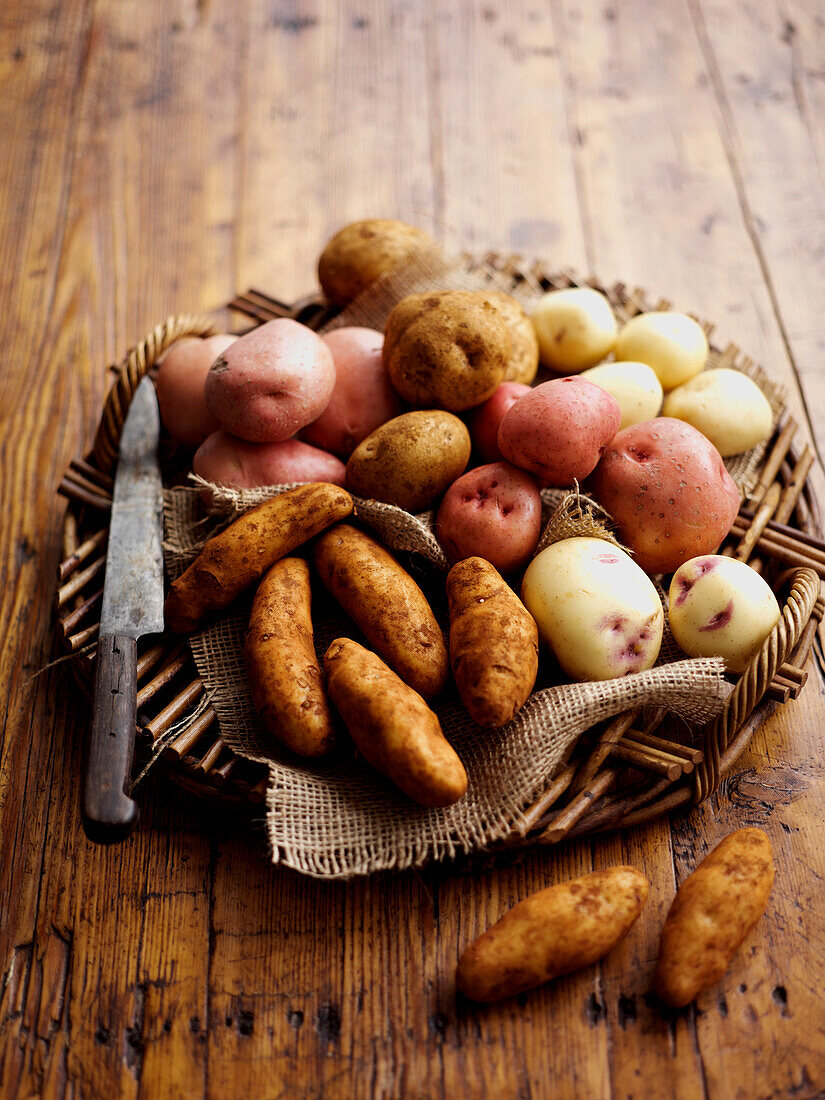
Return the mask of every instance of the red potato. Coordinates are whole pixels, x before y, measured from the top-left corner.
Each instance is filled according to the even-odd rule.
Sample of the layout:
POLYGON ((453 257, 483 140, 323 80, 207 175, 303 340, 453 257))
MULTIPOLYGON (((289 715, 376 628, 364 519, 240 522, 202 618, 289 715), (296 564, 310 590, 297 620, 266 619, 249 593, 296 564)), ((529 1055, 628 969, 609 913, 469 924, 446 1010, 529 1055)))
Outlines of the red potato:
POLYGON ((368 328, 346 327, 329 332, 323 339, 332 353, 336 374, 335 386, 329 403, 318 419, 302 430, 301 437, 307 442, 344 458, 348 457, 359 443, 380 426, 402 412, 401 403, 385 371, 382 360, 383 334, 368 328))
POLYGON ((436 535, 451 563, 475 556, 483 558, 502 572, 513 572, 526 564, 537 544, 541 528, 541 501, 538 483, 533 476, 505 462, 497 462, 472 469, 455 481, 444 496, 436 518, 436 535))
POLYGON ((238 339, 230 334, 218 334, 207 338, 191 337, 177 341, 164 355, 158 367, 156 386, 159 408, 163 424, 174 439, 188 446, 196 446, 219 427, 217 420, 207 409, 204 393, 205 380, 215 359, 238 339))
POLYGON ((705 436, 688 424, 672 418, 661 417, 629 427, 618 434, 607 449, 590 482, 595 499, 606 508, 617 523, 622 541, 634 552, 636 561, 647 573, 670 573, 692 557, 713 553, 730 529, 739 507, 739 492, 716 449, 705 436))
POLYGON ((204 390, 207 408, 222 427, 240 438, 253 442, 276 442, 288 439, 321 415, 331 398, 335 382, 335 369, 331 350, 312 330, 290 319, 282 318, 264 324, 238 340, 214 361, 206 380, 204 390))
POLYGON ((498 431, 502 418, 512 405, 531 390, 531 386, 518 382, 504 382, 489 399, 471 413, 467 421, 474 450, 485 463, 501 461, 502 457, 498 444, 498 431))
POLYGON ((600 387, 575 376, 545 382, 521 398, 505 413, 499 428, 498 443, 502 456, 508 461, 539 476, 546 485, 565 487, 588 476, 597 464, 605 448, 617 432, 621 417, 619 405, 613 397, 600 387))
POLYGON ((343 486, 346 472, 344 464, 333 455, 295 439, 272 443, 251 443, 222 430, 209 435, 193 457, 193 473, 215 484, 242 489, 265 485, 296 483, 325 482, 343 486))

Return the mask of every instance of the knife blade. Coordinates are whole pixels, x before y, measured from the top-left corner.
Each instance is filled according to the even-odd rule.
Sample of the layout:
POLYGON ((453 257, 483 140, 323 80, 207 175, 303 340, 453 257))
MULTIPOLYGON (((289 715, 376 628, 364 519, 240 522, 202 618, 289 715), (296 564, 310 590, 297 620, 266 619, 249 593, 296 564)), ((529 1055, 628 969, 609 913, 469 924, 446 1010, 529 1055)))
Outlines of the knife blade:
POLYGON ((157 451, 160 427, 157 399, 152 381, 144 377, 133 396, 121 436, 118 465, 115 476, 94 687, 92 725, 82 804, 83 829, 91 840, 106 844, 126 838, 137 822, 140 810, 125 788, 131 772, 135 735, 137 680, 137 640, 144 635, 163 631, 162 487, 157 451))

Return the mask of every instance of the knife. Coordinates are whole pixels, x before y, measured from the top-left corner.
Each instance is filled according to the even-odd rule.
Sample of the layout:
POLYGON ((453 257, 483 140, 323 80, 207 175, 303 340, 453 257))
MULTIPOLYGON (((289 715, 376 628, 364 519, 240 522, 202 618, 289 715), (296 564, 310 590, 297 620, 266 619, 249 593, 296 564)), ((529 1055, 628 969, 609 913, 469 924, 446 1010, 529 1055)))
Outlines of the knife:
POLYGON ((137 703, 137 638, 163 630, 162 487, 157 453, 160 427, 157 399, 152 381, 144 377, 133 396, 121 436, 118 465, 115 476, 96 667, 91 736, 83 793, 82 816, 86 835, 95 842, 110 843, 124 839, 134 827, 139 815, 138 806, 125 790, 132 767, 137 703))

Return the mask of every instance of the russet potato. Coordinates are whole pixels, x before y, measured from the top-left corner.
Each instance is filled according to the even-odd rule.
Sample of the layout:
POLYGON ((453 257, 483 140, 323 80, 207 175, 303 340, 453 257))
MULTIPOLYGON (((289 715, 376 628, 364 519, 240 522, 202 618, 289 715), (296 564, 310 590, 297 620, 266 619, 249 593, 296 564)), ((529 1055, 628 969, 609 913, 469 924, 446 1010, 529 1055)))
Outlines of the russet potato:
POLYGON ((370 218, 347 224, 330 239, 320 256, 318 266, 319 281, 329 301, 337 305, 345 305, 362 293, 378 278, 390 272, 402 262, 421 256, 438 256, 439 248, 434 239, 423 230, 398 220, 382 218, 370 218))

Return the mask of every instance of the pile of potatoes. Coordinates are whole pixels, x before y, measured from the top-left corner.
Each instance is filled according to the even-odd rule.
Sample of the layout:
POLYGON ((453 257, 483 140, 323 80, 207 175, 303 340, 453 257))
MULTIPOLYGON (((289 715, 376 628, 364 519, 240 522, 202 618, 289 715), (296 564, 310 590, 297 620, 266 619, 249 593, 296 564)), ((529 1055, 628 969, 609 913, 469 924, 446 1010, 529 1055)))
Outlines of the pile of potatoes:
MULTIPOLYGON (((162 417, 171 436, 195 449, 192 470, 209 482, 241 488, 280 483, 325 483, 414 512, 435 510, 435 532, 450 564, 481 557, 520 590, 524 605, 565 673, 575 679, 605 679, 652 667, 658 655, 664 617, 650 577, 709 561, 730 528, 741 502, 722 459, 763 441, 772 431, 772 408, 754 381, 736 370, 706 368, 709 347, 704 331, 690 316, 668 311, 639 314, 620 328, 608 299, 591 287, 547 291, 527 314, 517 300, 499 291, 431 290, 398 301, 382 332, 347 326, 321 336, 291 319, 274 320, 237 339, 229 335, 183 340, 171 348, 158 369, 157 384, 162 417), (611 513, 626 552, 585 539, 570 539, 535 555, 541 531, 541 488, 581 486, 611 513)), ((726 567, 699 570, 690 601, 670 594, 677 641, 689 654, 723 654, 732 670, 746 662, 779 617, 778 605, 761 577, 726 567)), ((401 261, 436 253, 436 243, 420 230, 384 218, 348 225, 329 242, 319 261, 319 278, 330 301, 344 305, 401 261)))

